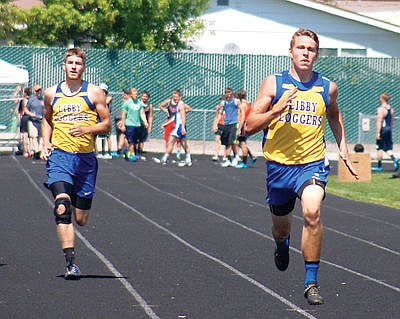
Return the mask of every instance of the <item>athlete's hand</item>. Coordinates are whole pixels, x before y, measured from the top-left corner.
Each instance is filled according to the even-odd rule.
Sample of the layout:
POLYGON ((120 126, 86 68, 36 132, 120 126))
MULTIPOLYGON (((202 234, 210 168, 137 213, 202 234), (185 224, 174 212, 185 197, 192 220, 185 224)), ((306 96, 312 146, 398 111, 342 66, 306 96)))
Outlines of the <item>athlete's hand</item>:
POLYGON ((69 130, 70 135, 72 135, 74 137, 79 137, 85 134, 86 134, 86 127, 78 125, 73 125, 69 130))
POLYGON ((351 158, 345 157, 340 153, 339 154, 339 155, 343 161, 351 175, 355 177, 356 180, 359 180, 359 175, 355 168, 354 168, 350 159, 351 158))
POLYGON ((275 108, 275 111, 279 113, 280 114, 287 110, 290 106, 293 106, 293 100, 294 98, 295 100, 298 89, 297 88, 293 88, 295 89, 290 90, 287 95, 285 99, 275 108))
POLYGON ((40 154, 40 158, 45 161, 47 161, 53 149, 53 147, 51 143, 46 143, 45 145, 44 143, 40 154))
POLYGON ((121 122, 123 121, 118 121, 116 125, 119 130, 124 133, 126 132, 126 130, 125 125, 121 122))

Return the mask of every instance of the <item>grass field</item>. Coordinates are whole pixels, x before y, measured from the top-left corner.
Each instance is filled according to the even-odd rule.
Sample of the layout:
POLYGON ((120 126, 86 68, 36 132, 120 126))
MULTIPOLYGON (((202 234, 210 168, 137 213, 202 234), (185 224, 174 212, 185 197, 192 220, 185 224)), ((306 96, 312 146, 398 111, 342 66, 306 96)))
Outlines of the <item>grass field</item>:
POLYGON ((330 175, 327 190, 328 193, 358 201, 367 202, 400 209, 400 179, 393 179, 392 177, 393 173, 378 173, 376 174, 372 174, 372 178, 370 182, 338 182, 338 176, 330 175))

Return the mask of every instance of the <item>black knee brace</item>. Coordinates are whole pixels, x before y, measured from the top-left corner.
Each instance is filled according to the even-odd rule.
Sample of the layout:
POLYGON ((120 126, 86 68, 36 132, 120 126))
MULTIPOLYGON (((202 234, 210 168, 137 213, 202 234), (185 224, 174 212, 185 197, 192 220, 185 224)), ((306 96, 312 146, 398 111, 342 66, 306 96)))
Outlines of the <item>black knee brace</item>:
POLYGON ((285 216, 292 212, 294 208, 295 204, 296 198, 293 198, 286 203, 282 205, 270 205, 270 210, 273 215, 278 216, 285 216))
POLYGON ((66 198, 59 198, 55 200, 55 205, 54 209, 55 221, 57 225, 60 224, 71 224, 72 222, 72 212, 71 203, 70 199, 66 198), (57 210, 60 205, 64 205, 65 207, 65 212, 62 214, 58 214, 57 210))

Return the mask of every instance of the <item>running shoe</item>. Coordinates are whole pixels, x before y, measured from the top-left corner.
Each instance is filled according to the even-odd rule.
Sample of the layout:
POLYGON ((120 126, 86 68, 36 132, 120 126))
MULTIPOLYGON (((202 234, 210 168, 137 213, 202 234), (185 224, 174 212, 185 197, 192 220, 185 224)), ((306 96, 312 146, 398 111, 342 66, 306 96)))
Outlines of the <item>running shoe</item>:
POLYGON ((238 165, 239 161, 235 158, 234 158, 231 163, 232 168, 233 167, 236 167, 238 165))
POLYGON ((160 164, 161 163, 161 159, 157 158, 158 157, 154 157, 152 158, 155 163, 160 164))
POLYGON ((111 151, 111 156, 114 158, 121 158, 121 153, 117 152, 118 151, 113 151, 112 153, 111 151))
POLYGON ((274 258, 275 264, 278 270, 283 271, 284 271, 288 268, 289 262, 289 250, 286 251, 288 252, 279 252, 278 249, 276 249, 274 254, 274 258))
POLYGON ((323 298, 320 294, 320 290, 318 285, 316 284, 318 283, 310 282, 307 286, 304 291, 304 296, 307 300, 310 305, 320 305, 324 303, 324 299, 323 298))
POLYGON ((372 171, 377 172, 383 172, 383 168, 381 167, 376 166, 372 166, 371 169, 372 171))
POLYGON ((242 162, 240 162, 234 167, 239 168, 248 168, 248 165, 242 162))
POLYGON ((224 161, 221 165, 223 167, 228 167, 232 166, 232 163, 228 160, 224 161))
POLYGON ((134 162, 138 161, 138 157, 134 155, 129 155, 131 156, 125 156, 125 160, 129 161, 130 162, 134 162))
POLYGON ((64 278, 67 280, 79 280, 80 278, 81 273, 79 268, 76 264, 72 264, 68 266, 67 267, 66 272, 64 278))
POLYGON ((212 159, 212 161, 218 161, 219 160, 218 156, 213 156, 212 159))
POLYGON ((178 166, 181 167, 187 166, 190 167, 192 166, 192 162, 190 161, 182 161, 178 163, 178 166))
POLYGON ((106 160, 111 159, 113 158, 111 154, 109 153, 107 153, 103 155, 103 159, 108 159, 106 160))
POLYGON ((252 167, 253 167, 257 160, 257 157, 253 157, 255 158, 250 157, 249 161, 249 165, 247 166, 252 167))
POLYGON ((396 171, 399 169, 399 159, 395 159, 393 162, 393 170, 396 171))

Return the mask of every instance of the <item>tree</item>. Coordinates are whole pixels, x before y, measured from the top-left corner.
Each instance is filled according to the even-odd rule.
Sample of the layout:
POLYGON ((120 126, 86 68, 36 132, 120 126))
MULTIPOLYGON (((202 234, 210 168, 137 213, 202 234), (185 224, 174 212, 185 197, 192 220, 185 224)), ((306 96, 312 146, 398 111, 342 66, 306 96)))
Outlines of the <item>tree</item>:
POLYGON ((186 39, 194 35, 202 29, 203 25, 199 18, 208 6, 209 0, 74 0, 70 1, 60 0, 43 0, 44 6, 36 6, 29 10, 19 10, 18 23, 27 27, 14 32, 14 43, 19 44, 54 46, 59 45, 67 45, 72 41, 76 46, 89 41, 93 47, 103 48, 132 49, 152 51, 168 51, 186 48, 186 39))

